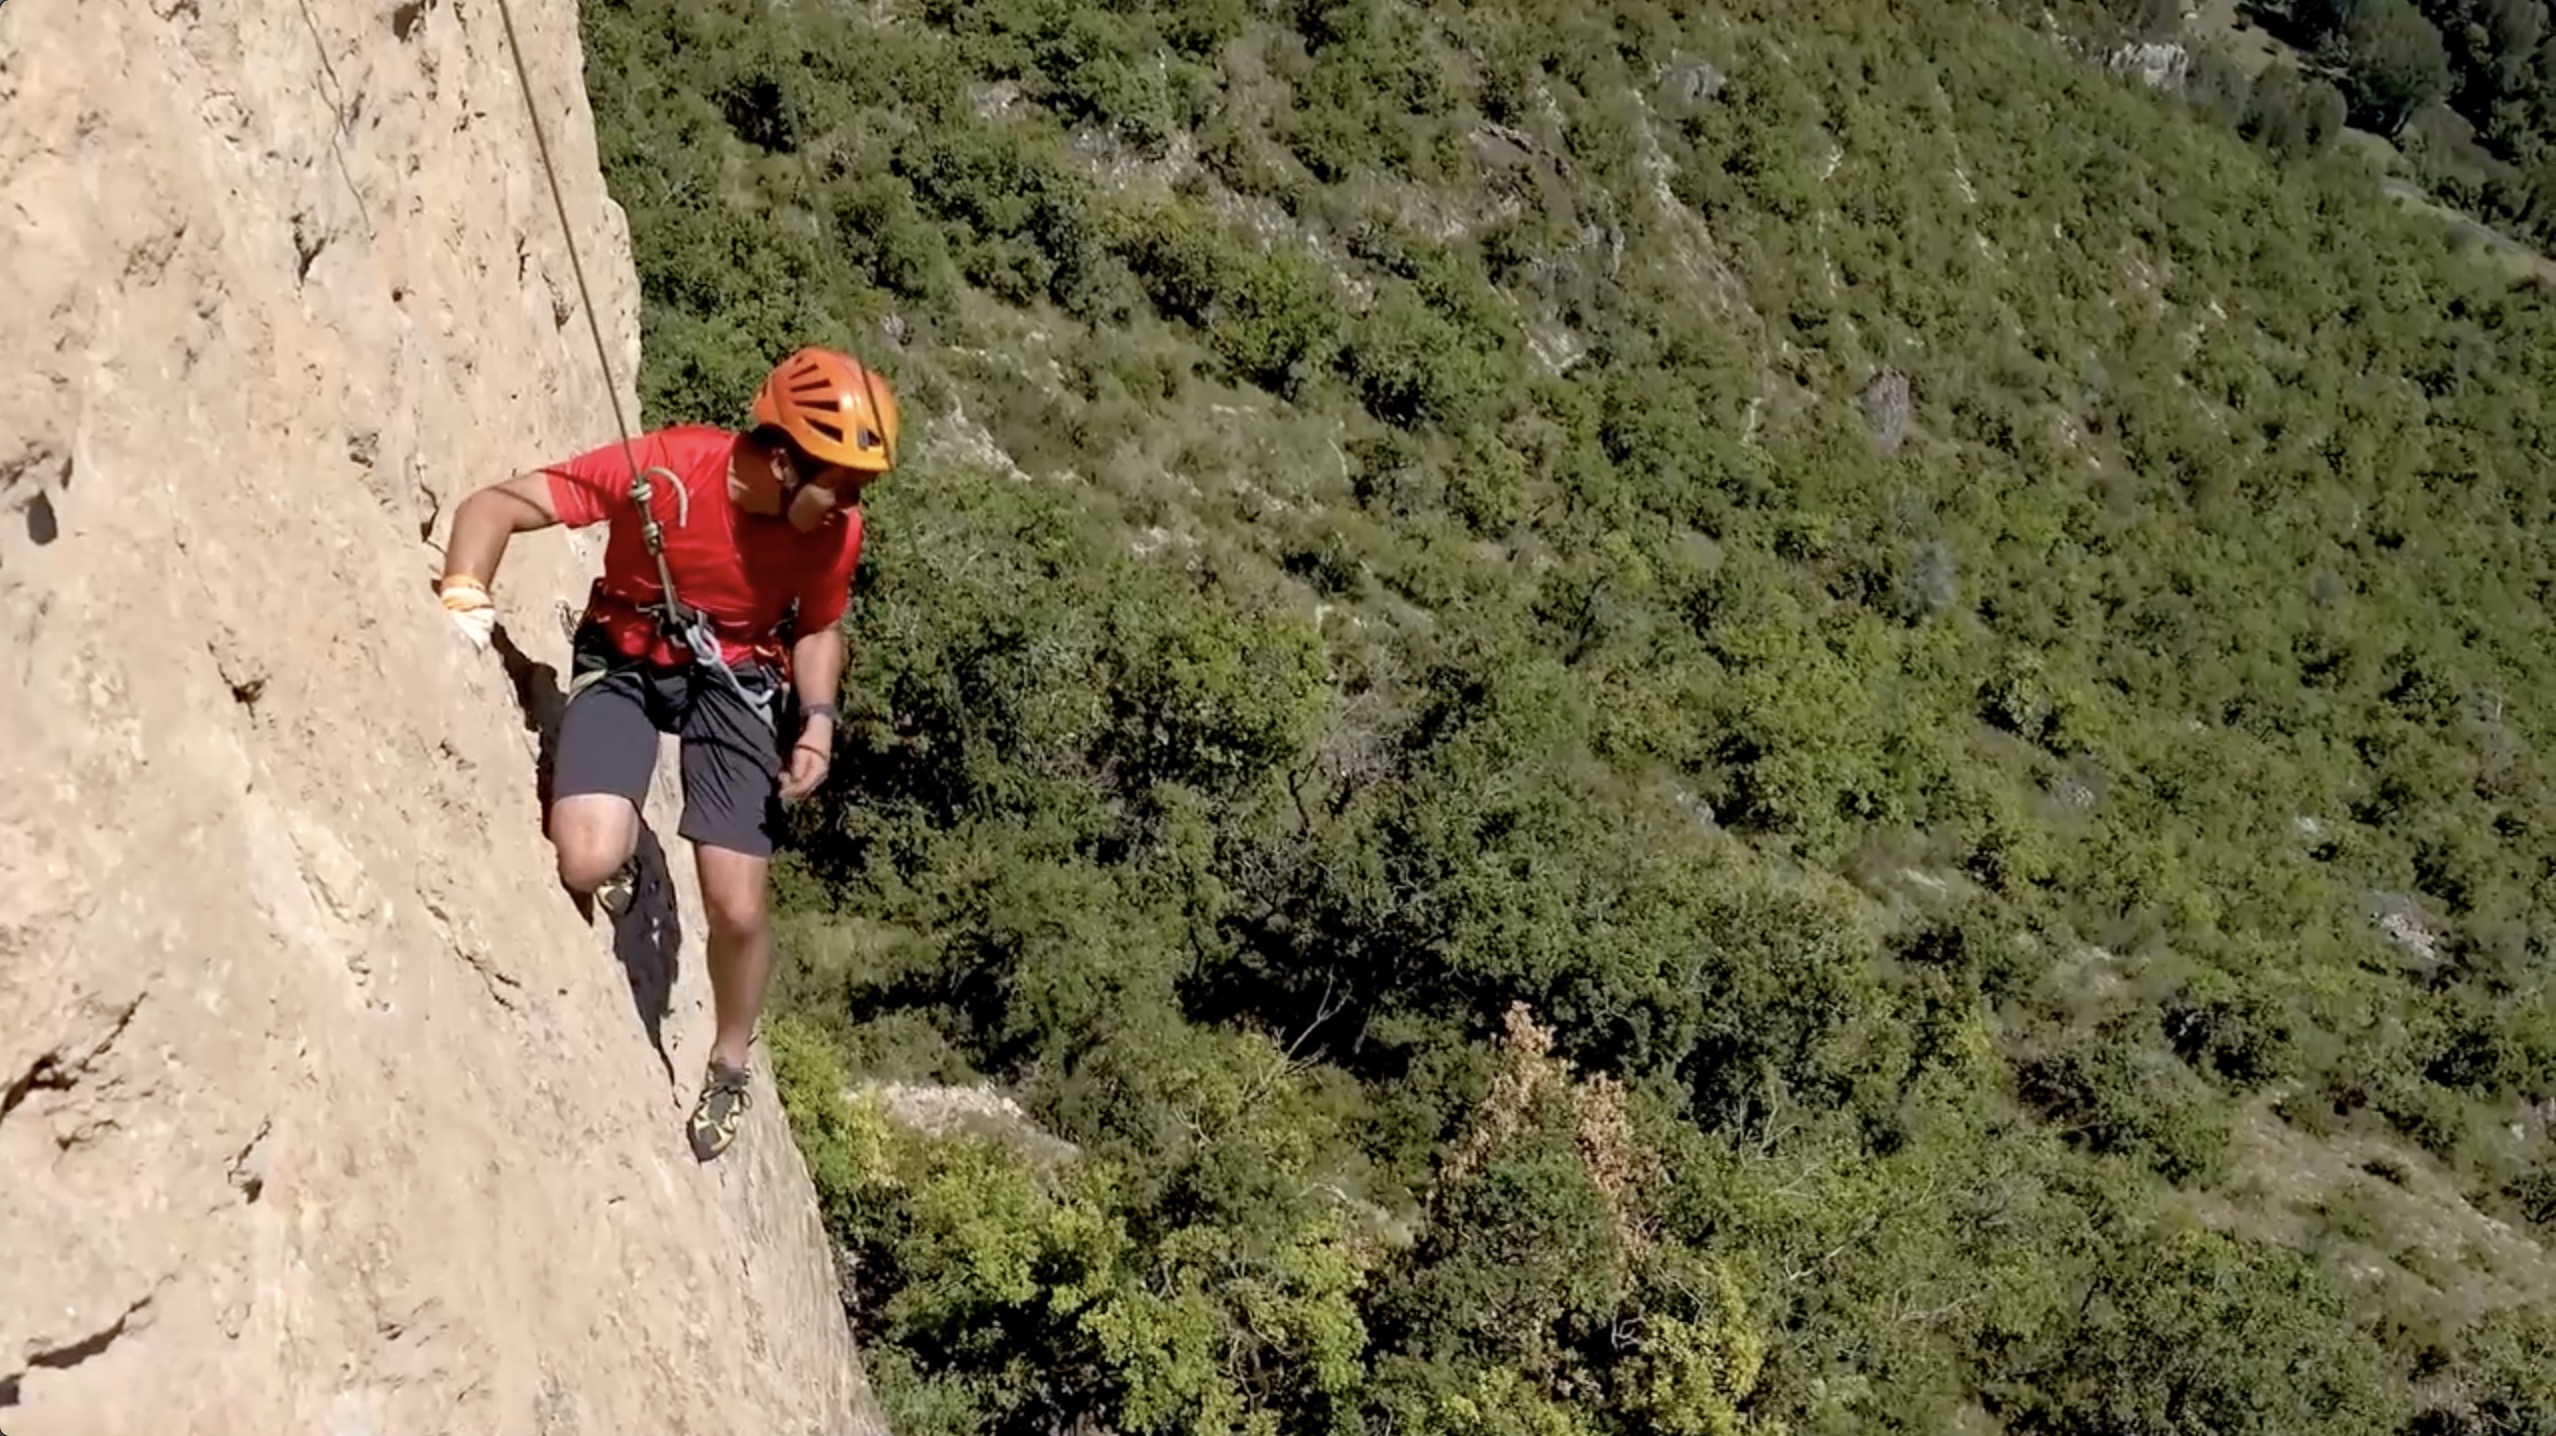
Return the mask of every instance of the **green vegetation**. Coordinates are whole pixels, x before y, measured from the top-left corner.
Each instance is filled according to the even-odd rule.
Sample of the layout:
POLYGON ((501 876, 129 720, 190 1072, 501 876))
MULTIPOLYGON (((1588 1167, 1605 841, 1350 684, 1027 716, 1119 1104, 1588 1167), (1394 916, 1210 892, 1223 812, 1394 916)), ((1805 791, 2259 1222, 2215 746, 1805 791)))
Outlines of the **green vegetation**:
POLYGON ((797 818, 774 1049, 792 1119, 851 1267, 852 1318, 899 1432, 2269 1432, 2503 1433, 2556 1424, 2556 1321, 2530 1270, 2396 1234, 2364 1196, 2287 1185, 2286 1146, 2395 1144, 2360 1181, 2454 1193, 2522 1230, 2556 1216, 2556 1165, 2522 1108, 2556 1098, 2556 843, 2545 764, 2556 313, 2457 259, 2342 166, 2275 160, 2331 118, 2264 109, 2255 143, 1990 12, 1962 7, 1494 3, 837 5, 595 0, 583 12, 608 176, 632 220, 645 296, 647 419, 733 422, 768 359, 795 341, 842 343, 882 364, 916 416, 909 466, 874 492, 835 782, 797 818), (919 1132, 894 1121, 873 1081, 997 1083, 1072 1152, 919 1132))
MULTIPOLYGON (((2217 63, 2206 63, 2195 96, 2224 118, 2248 115, 2249 133, 2267 133, 2285 153, 2298 152, 2302 127, 2347 101, 2350 122, 2394 142, 2429 189, 2449 204, 2482 217, 2545 248, 2556 247, 2556 29, 2548 0, 2235 0, 2239 14, 2282 40, 2300 63, 2281 61, 2252 81, 2217 63), (2250 117, 2263 109, 2285 116, 2268 126, 2250 117)), ((2154 33, 2173 29, 2176 9, 2150 0, 2078 0, 2071 12, 2112 33, 2154 33)))

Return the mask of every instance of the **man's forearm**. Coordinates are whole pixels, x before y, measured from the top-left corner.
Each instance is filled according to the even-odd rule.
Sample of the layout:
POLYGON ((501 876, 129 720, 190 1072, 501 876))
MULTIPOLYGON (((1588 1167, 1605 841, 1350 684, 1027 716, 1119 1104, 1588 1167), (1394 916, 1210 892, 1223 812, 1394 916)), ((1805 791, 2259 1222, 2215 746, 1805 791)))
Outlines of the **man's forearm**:
MULTIPOLYGON (((829 627, 798 637, 793 646, 792 665, 796 694, 802 709, 821 704, 830 705, 837 702, 844 659, 844 644, 839 628, 829 627)), ((821 738, 831 741, 832 721, 821 716, 810 722, 811 732, 820 724, 825 728, 821 738)))
POLYGON ((511 535, 547 527, 557 522, 556 514, 541 488, 538 474, 491 485, 470 494, 456 507, 445 551, 444 575, 468 577, 485 584, 492 583, 511 535))

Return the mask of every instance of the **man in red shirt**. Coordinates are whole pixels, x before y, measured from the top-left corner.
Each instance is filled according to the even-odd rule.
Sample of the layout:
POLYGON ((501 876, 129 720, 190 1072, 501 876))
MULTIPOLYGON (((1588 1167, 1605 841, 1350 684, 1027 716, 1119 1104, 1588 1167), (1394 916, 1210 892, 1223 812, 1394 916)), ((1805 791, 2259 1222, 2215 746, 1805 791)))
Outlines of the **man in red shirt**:
POLYGON ((773 963, 766 880, 786 801, 804 797, 822 783, 829 765, 843 652, 839 626, 862 545, 861 490, 893 464, 899 413, 887 383, 848 355, 803 348, 774 368, 755 399, 748 433, 685 424, 606 446, 478 490, 456 507, 441 590, 447 612, 483 648, 495 623, 489 587, 510 536, 556 525, 610 524, 603 564, 572 646, 572 676, 558 737, 548 829, 563 884, 580 895, 625 888, 661 732, 679 735, 684 802, 677 833, 691 842, 705 905, 717 1032, 688 1136, 703 1162, 727 1149, 746 1105, 748 1055, 773 963), (797 723, 784 720, 794 690, 797 723))

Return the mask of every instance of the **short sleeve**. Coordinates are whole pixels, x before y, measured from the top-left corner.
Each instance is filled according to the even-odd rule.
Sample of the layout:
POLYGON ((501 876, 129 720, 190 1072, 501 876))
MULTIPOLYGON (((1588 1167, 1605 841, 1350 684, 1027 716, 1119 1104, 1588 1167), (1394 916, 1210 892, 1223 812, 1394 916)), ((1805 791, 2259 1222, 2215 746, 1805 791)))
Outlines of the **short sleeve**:
POLYGON ((631 465, 621 445, 617 441, 542 467, 553 507, 564 527, 581 528, 599 522, 628 505, 631 465))
POLYGON ((846 513, 842 527, 844 534, 834 555, 813 574, 807 586, 797 595, 798 609, 796 631, 801 634, 815 633, 839 623, 848 606, 850 585, 860 557, 863 539, 862 511, 856 507, 846 513))

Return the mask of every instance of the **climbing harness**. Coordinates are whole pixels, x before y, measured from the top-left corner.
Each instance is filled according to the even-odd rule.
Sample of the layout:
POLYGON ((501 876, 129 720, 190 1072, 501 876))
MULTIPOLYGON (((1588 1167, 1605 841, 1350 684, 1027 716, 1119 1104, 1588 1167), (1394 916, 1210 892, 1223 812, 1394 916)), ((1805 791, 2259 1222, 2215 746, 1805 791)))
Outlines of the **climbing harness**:
POLYGON ((769 727, 777 730, 776 700, 780 684, 762 700, 750 693, 726 659, 709 615, 680 601, 664 552, 662 526, 653 509, 653 476, 664 476, 675 495, 678 525, 688 524, 689 493, 679 476, 664 467, 641 468, 615 383, 597 312, 586 280, 517 33, 510 0, 498 0, 502 20, 544 173, 562 229, 562 236, 599 364, 622 448, 631 472, 630 494, 638 513, 644 544, 656 566, 662 594, 659 603, 638 605, 691 654, 696 665, 714 670, 769 727))

